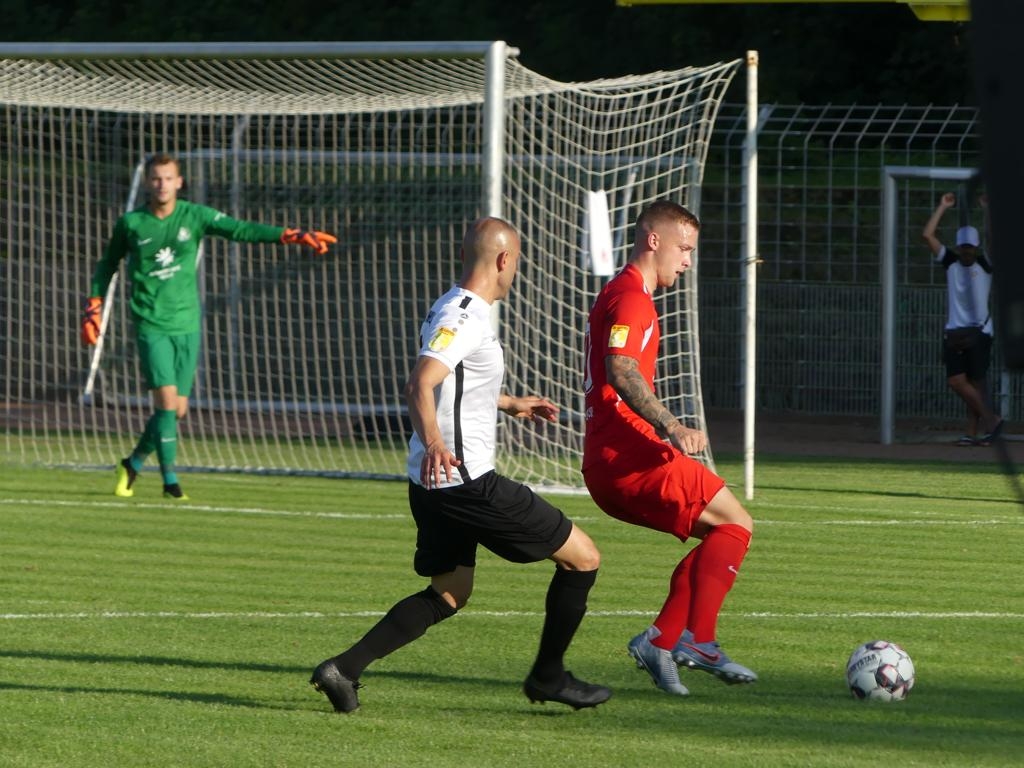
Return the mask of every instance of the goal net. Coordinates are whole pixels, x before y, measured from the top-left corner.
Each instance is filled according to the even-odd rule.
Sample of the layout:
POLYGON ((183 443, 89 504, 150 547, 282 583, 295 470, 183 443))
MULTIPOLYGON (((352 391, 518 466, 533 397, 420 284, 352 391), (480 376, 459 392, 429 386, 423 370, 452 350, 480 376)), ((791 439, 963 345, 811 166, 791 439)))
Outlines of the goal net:
MULTIPOLYGON (((79 318, 93 269, 119 214, 144 202, 140 166, 147 155, 166 151, 180 158, 186 182, 183 196, 241 219, 332 231, 340 242, 325 258, 277 245, 204 240, 200 285, 204 314, 203 349, 189 415, 181 424, 180 469, 303 472, 373 477, 402 477, 410 428, 401 392, 416 350, 417 327, 432 300, 458 279, 458 249, 466 224, 482 214, 502 215, 522 231, 524 256, 516 287, 495 311, 506 353, 508 392, 544 394, 562 407, 558 423, 537 428, 510 418, 499 423, 500 470, 539 487, 579 488, 582 438, 582 338, 589 305, 607 277, 595 272, 589 237, 607 217, 614 267, 624 263, 638 210, 655 199, 672 198, 697 211, 704 160, 718 106, 741 62, 584 83, 554 82, 518 64, 514 50, 480 43, 390 44, 65 46, 63 53, 25 45, 0 45, 0 161, 4 170, 0 201, 5 250, 0 265, 2 316, 0 418, 4 462, 105 467, 129 453, 152 408, 138 369, 123 280, 112 289, 100 348, 88 350, 78 342, 79 318), (606 203, 588 212, 588 198, 606 203)), ((663 327, 659 395, 693 427, 705 427, 700 392, 696 275, 690 271, 680 287, 659 298, 663 327)))

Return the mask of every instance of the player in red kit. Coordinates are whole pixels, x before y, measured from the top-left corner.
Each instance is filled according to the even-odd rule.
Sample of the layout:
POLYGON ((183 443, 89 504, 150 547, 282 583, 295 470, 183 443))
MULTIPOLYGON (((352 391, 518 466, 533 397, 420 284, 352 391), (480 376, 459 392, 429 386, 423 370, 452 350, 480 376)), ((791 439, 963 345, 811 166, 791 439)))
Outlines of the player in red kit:
POLYGON ((585 357, 586 430, 582 471, 591 496, 604 512, 625 522, 668 533, 684 541, 692 537, 701 540, 678 564, 671 576, 668 596, 652 625, 628 642, 628 652, 662 690, 675 695, 689 694, 680 681, 677 664, 708 671, 728 683, 751 683, 757 674, 727 657, 716 640, 717 618, 725 598, 735 580, 752 536, 753 520, 722 479, 688 455, 706 448, 706 435, 681 423, 656 396, 654 383, 660 333, 653 293, 660 288, 670 288, 691 265, 701 222, 686 209, 672 202, 655 202, 639 215, 629 263, 602 289, 591 310, 587 327, 585 357))

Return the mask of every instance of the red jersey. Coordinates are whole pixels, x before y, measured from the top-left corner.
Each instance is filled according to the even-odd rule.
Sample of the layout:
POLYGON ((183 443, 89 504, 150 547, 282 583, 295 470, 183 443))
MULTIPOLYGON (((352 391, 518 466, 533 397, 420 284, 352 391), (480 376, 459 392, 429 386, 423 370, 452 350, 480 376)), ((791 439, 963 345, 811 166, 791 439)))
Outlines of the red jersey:
POLYGON ((590 311, 585 338, 585 430, 583 469, 597 462, 613 461, 620 456, 625 460, 637 447, 637 441, 662 443, 652 426, 624 403, 606 379, 605 358, 609 355, 624 355, 638 360, 639 371, 653 390, 656 363, 660 337, 658 315, 651 295, 638 268, 628 263, 601 291, 590 311))

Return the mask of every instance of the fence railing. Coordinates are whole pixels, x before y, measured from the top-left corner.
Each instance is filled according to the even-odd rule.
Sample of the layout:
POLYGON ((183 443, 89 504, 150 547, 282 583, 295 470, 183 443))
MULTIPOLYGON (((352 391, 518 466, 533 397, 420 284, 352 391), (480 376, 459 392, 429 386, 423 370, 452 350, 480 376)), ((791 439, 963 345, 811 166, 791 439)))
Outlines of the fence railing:
MULTIPOLYGON (((764 105, 760 114, 758 222, 759 243, 757 387, 759 408, 809 413, 874 417, 880 411, 882 177, 885 166, 975 169, 980 161, 978 112, 972 107, 764 105)), ((957 227, 968 222, 982 230, 981 212, 965 185, 931 179, 899 180, 897 209, 896 419, 956 420, 964 416, 962 404, 947 388, 941 354, 941 332, 945 319, 945 274, 919 236, 943 192, 959 192, 961 203, 942 220, 939 235, 951 244, 957 227)), ((701 192, 703 227, 698 257, 703 391, 709 407, 740 408, 742 387, 741 340, 744 105, 725 104, 720 114, 701 192)), ((1024 417, 1024 388, 1016 376, 1005 375, 997 336, 989 381, 998 408, 1011 419, 1024 417)))

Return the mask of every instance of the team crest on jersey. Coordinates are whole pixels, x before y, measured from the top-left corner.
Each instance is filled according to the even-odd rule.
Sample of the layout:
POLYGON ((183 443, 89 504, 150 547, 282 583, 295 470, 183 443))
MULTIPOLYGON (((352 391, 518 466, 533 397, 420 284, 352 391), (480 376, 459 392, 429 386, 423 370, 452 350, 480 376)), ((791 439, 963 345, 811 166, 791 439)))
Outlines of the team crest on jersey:
POLYGON ((429 349, 434 352, 440 352, 447 348, 456 335, 456 329, 448 328, 442 326, 436 330, 428 345, 429 349))
POLYGON ((185 242, 191 239, 191 233, 189 229, 185 227, 181 227, 178 232, 177 237, 178 242, 185 242))
POLYGON ((162 267, 166 267, 172 263, 174 259, 174 251, 169 247, 162 248, 156 253, 155 258, 156 262, 162 267))
POLYGON ((608 348, 625 348, 629 333, 629 326, 625 325, 613 325, 610 331, 608 343, 608 348))

